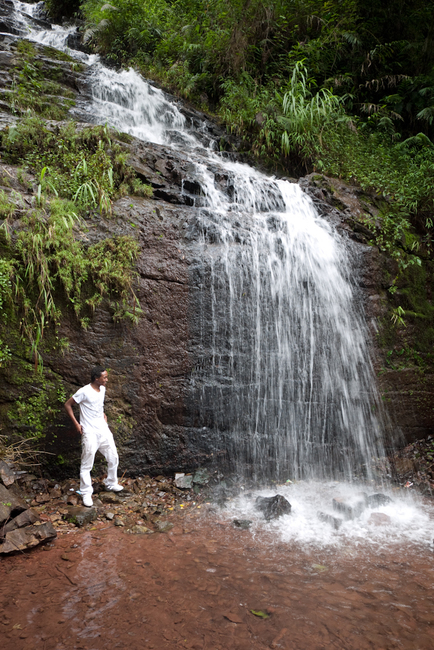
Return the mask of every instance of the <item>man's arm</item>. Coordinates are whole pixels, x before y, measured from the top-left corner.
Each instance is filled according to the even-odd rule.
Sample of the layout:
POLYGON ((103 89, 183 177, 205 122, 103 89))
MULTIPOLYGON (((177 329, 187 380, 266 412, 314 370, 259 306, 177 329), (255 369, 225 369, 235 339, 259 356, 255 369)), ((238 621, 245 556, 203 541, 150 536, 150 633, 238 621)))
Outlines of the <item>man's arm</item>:
POLYGON ((72 397, 68 399, 64 405, 64 407, 66 411, 71 419, 77 431, 81 436, 82 434, 82 427, 75 417, 72 406, 77 404, 76 403, 73 398, 74 397, 72 397))

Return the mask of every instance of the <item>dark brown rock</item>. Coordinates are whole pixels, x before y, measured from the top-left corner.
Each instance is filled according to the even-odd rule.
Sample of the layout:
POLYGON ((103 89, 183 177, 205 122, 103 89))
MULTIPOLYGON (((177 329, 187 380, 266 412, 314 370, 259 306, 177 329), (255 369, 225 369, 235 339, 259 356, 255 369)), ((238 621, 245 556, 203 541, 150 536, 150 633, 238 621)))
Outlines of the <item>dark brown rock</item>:
POLYGON ((28 509, 23 512, 12 519, 6 523, 0 531, 0 535, 2 536, 6 533, 16 529, 32 525, 33 524, 41 520, 35 511, 31 509, 28 509))
MULTIPOLYGON (((412 347, 419 350, 418 331, 409 321, 406 328, 390 328, 391 310, 397 304, 389 290, 399 271, 397 263, 372 245, 367 245, 373 238, 372 230, 366 227, 366 218, 370 221, 371 228, 381 228, 381 212, 387 205, 387 199, 372 192, 365 192, 360 188, 335 178, 329 178, 321 174, 312 174, 299 180, 299 184, 311 197, 320 215, 327 219, 341 232, 351 239, 351 250, 354 260, 354 281, 358 284, 359 294, 371 335, 370 351, 376 373, 385 415, 383 425, 386 432, 386 448, 423 438, 434 433, 434 365, 427 354, 420 353, 421 364, 413 364, 410 359, 407 366, 401 362, 397 368, 389 367, 387 353, 412 347)), ((419 289, 430 300, 432 289, 428 285, 419 289)), ((404 291, 412 290, 404 284, 404 291)))
POLYGON ((92 507, 72 506, 68 508, 67 514, 64 515, 63 518, 79 527, 82 527, 90 523, 96 519, 98 515, 96 508, 92 507))
POLYGON ((290 514, 291 510, 291 505, 286 498, 279 494, 278 494, 273 497, 257 497, 255 504, 255 508, 264 514, 264 518, 268 521, 279 517, 286 514, 290 514))
POLYGON ((8 487, 14 483, 15 479, 15 473, 4 460, 0 460, 0 477, 4 485, 8 487))
POLYGON ((9 490, 0 483, 0 524, 3 524, 7 520, 15 516, 28 509, 28 504, 20 497, 15 494, 10 490, 9 490))
POLYGON ((56 538, 57 533, 50 521, 42 524, 29 526, 22 528, 18 528, 12 531, 6 533, 5 538, 2 544, 0 544, 0 554, 8 554, 29 549, 34 547, 42 543, 47 542, 56 538))

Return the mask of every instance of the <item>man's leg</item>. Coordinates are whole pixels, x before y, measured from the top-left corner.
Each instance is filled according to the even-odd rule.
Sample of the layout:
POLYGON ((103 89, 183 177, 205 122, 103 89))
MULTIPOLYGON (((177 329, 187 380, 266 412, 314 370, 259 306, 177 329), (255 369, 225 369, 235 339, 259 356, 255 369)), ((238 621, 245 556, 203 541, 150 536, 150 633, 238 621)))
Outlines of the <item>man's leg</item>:
POLYGON ((118 486, 117 475, 117 470, 119 462, 119 458, 111 431, 107 427, 107 431, 103 440, 101 441, 98 449, 106 459, 108 464, 107 477, 104 482, 108 489, 111 489, 118 486))
POLYGON ((82 451, 80 473, 80 489, 82 496, 91 498, 93 491, 91 477, 90 473, 94 463, 94 459, 98 447, 98 443, 95 435, 83 433, 82 440, 82 451))

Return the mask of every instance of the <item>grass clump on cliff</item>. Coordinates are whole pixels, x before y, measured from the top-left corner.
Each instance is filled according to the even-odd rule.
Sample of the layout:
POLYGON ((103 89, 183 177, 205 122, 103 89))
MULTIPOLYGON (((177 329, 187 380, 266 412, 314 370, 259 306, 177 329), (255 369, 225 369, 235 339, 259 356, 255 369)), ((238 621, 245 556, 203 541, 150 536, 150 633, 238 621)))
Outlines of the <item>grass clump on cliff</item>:
POLYGON ((74 201, 80 211, 97 208, 103 213, 111 213, 112 200, 129 193, 152 197, 152 188, 141 183, 133 170, 127 163, 128 154, 117 141, 113 140, 107 126, 86 127, 78 130, 74 121, 48 128, 43 121, 35 117, 30 117, 15 125, 10 126, 3 131, 1 144, 5 159, 12 163, 30 167, 40 178, 42 188, 63 198, 74 201))
MULTIPOLYGON (((58 82, 63 76, 63 70, 57 65, 45 65, 37 56, 38 52, 34 44, 26 40, 19 40, 16 49, 17 62, 15 66, 12 84, 10 91, 5 97, 14 113, 22 114, 28 112, 42 116, 47 119, 60 120, 65 118, 69 110, 75 103, 75 92, 58 82)), ((61 59, 73 61, 66 53, 61 59)))
POLYGON ((37 368, 41 360, 40 352, 45 332, 56 330, 63 315, 72 308, 82 326, 87 327, 94 311, 104 298, 109 299, 114 319, 128 318, 136 322, 140 312, 133 289, 134 277, 133 267, 139 251, 139 244, 130 236, 110 237, 90 246, 85 245, 80 221, 71 202, 54 197, 41 208, 32 209, 19 221, 19 225, 9 237, 4 238, 0 248, 2 277, 6 286, 2 296, 3 300, 2 309, 4 321, 8 320, 10 325, 19 329, 21 340, 28 347, 37 368))
MULTIPOLYGON (((35 173, 37 183, 31 208, 16 194, 7 196, 4 190, 0 195, 0 214, 2 218, 0 248, 0 308, 3 318, 19 330, 21 340, 29 349, 36 366, 41 362, 40 351, 45 332, 55 330, 62 316, 72 309, 82 326, 87 327, 94 312, 104 299, 109 300, 114 320, 128 319, 137 322, 140 311, 134 291, 134 264, 139 252, 139 245, 133 237, 126 235, 109 237, 91 245, 86 244, 86 226, 82 216, 90 213, 112 215, 112 200, 130 191, 148 195, 152 191, 137 179, 135 173, 126 163, 127 154, 112 140, 106 127, 85 128, 78 132, 74 123, 58 126, 50 131, 39 118, 29 118, 16 125, 8 127, 2 134, 1 147, 3 158, 35 173)), ((9 347, 0 344, 0 360, 7 361, 9 347)))

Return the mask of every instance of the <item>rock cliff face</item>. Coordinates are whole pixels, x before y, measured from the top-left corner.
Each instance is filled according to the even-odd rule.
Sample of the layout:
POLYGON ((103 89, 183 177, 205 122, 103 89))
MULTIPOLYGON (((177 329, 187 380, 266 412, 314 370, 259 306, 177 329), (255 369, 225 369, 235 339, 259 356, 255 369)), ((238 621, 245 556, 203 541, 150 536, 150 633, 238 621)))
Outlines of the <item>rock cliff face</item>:
POLYGON ((369 215, 376 220, 385 198, 368 195, 359 189, 340 180, 312 174, 299 182, 311 196, 320 214, 333 222, 338 229, 351 239, 353 245, 355 268, 355 279, 371 336, 371 352, 390 431, 390 441, 399 445, 434 434, 434 369, 431 350, 425 347, 421 335, 423 324, 408 319, 405 327, 395 327, 391 319, 392 307, 404 299, 407 292, 419 292, 421 302, 431 299, 431 281, 429 273, 421 273, 422 280, 417 281, 413 274, 404 275, 399 281, 394 303, 389 289, 398 272, 397 263, 367 242, 371 239, 371 232, 367 229, 365 216, 369 215))
MULTIPOLYGON (((107 220, 95 212, 88 217, 86 238, 90 244, 116 234, 133 235, 140 245, 135 291, 143 311, 138 326, 114 323, 109 305, 99 306, 88 330, 81 329, 74 315, 62 319, 58 335, 67 339, 68 345, 63 354, 44 349, 44 376, 37 378, 33 373, 31 360, 17 346, 13 350, 12 364, 0 370, 0 411, 3 434, 23 433, 32 435, 35 424, 25 405, 32 404, 47 433, 47 449, 71 471, 70 465, 79 463, 79 439, 61 408, 61 402, 89 380, 89 367, 100 363, 110 370, 106 410, 121 453, 121 470, 130 474, 171 472, 190 469, 212 462, 216 452, 209 422, 200 421, 193 385, 194 373, 200 354, 198 313, 203 271, 198 253, 199 232, 196 227, 196 217, 200 204, 199 188, 191 172, 191 162, 187 156, 164 147, 133 139, 123 147, 129 152, 129 163, 143 181, 153 186, 154 198, 124 197, 113 204, 113 216, 107 220)), ((334 179, 313 175, 298 182, 311 195, 320 213, 352 241, 356 282, 372 335, 372 350, 382 392, 392 420, 408 440, 434 432, 434 385, 432 372, 415 368, 387 370, 385 345, 380 335, 390 307, 387 291, 394 265, 375 248, 366 244, 368 234, 360 216, 367 211, 376 214, 375 200, 334 179)), ((12 82, 18 59, 16 38, 0 35, 0 50, 2 97, 0 123, 4 126, 19 118, 20 110, 11 108, 12 82)), ((86 81, 80 70, 75 70, 70 61, 54 61, 44 48, 34 45, 44 75, 55 66, 59 88, 72 90, 73 101, 86 99, 86 81)), ((24 179, 17 168, 0 162, 0 189, 9 194, 18 190, 30 206, 36 187, 35 179, 29 173, 24 179)), ((217 126, 210 123, 209 131, 216 137, 226 138, 217 126)), ((72 115, 79 116, 79 106, 66 107, 72 115)), ((64 105, 65 93, 59 91, 59 104, 64 105)), ((228 178, 221 178, 221 183, 230 191, 228 178)), ((189 118, 194 121, 196 113, 189 111, 189 118)))

